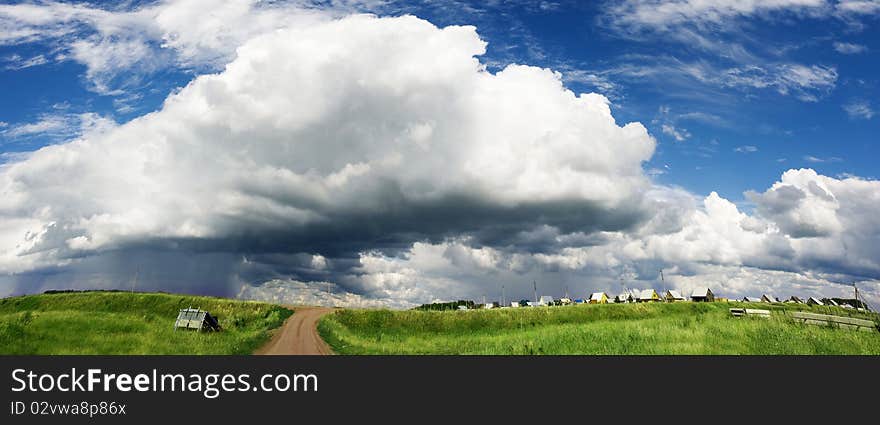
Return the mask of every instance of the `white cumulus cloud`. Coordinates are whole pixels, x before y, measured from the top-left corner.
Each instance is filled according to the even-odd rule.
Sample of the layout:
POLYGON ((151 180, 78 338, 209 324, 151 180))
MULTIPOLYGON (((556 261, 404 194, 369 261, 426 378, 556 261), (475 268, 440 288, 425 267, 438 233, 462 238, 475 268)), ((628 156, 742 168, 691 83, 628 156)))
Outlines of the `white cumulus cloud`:
POLYGON ((222 73, 201 76, 166 100, 162 109, 114 128, 34 152, 25 160, 5 165, 0 174, 0 211, 9 227, 0 246, 3 270, 17 271, 146 240, 243 238, 254 243, 254 233, 280 231, 287 237, 308 241, 318 229, 350 235, 331 242, 370 242, 374 232, 420 236, 471 231, 480 220, 518 226, 540 217, 562 222, 620 220, 609 211, 629 205, 649 184, 640 165, 653 154, 654 142, 640 123, 617 125, 604 96, 591 94, 577 95, 563 88, 559 74, 546 69, 512 65, 494 75, 485 71, 476 56, 484 52, 485 44, 471 27, 438 28, 415 17, 385 18, 353 17, 272 32, 246 43, 222 73), (453 210, 454 214, 435 219, 435 229, 419 224, 422 212, 453 210), (566 215, 565 203, 591 208, 595 217, 566 215))

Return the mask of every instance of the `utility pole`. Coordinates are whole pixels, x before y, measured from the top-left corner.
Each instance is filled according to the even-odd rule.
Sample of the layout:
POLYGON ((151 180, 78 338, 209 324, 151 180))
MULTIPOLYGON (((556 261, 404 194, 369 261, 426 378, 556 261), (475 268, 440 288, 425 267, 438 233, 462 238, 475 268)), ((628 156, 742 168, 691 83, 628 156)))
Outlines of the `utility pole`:
POLYGON ((537 281, 533 280, 534 296, 536 306, 538 302, 537 290, 536 283, 536 282, 537 281))
POLYGON ((501 287, 501 306, 504 306, 505 304, 505 288, 503 284, 501 287))
POLYGON ((666 291, 665 286, 665 280, 663 275, 663 271, 661 268, 660 270, 661 284, 661 288, 663 292, 662 296, 661 294, 661 299, 662 297, 665 301, 665 295, 666 291))
POLYGON ((857 285, 857 284, 854 280, 853 285, 853 286, 855 294, 855 298, 858 302, 865 310, 870 311, 866 302, 862 301, 860 298, 859 291, 857 285))

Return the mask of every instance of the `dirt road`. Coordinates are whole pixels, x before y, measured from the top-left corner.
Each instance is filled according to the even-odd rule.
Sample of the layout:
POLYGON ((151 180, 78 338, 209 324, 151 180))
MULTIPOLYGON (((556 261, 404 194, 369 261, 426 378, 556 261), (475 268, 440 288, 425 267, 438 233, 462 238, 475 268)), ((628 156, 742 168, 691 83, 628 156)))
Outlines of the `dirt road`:
POLYGON ((292 307, 295 313, 278 329, 269 342, 254 353, 260 355, 329 355, 334 354, 329 346, 322 340, 317 331, 317 323, 321 316, 333 311, 333 308, 319 307, 292 307))

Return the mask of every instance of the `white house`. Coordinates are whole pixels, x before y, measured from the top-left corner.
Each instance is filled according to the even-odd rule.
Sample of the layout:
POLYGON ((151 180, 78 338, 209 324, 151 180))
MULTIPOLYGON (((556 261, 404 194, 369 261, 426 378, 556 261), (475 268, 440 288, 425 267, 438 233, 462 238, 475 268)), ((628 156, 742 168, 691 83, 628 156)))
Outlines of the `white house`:
POLYGON ((539 300, 538 305, 546 306, 548 305, 552 305, 554 300, 555 299, 551 296, 541 296, 539 300))
POLYGON ((766 294, 763 294, 761 298, 761 302, 772 303, 779 302, 778 298, 774 296, 766 294))
POLYGON ((639 302, 651 302, 660 301, 660 298, 656 291, 652 289, 643 289, 639 294, 637 300, 639 302))
POLYGON ((634 298, 632 294, 630 293, 624 293, 615 297, 614 300, 615 303, 629 303, 634 302, 634 298))

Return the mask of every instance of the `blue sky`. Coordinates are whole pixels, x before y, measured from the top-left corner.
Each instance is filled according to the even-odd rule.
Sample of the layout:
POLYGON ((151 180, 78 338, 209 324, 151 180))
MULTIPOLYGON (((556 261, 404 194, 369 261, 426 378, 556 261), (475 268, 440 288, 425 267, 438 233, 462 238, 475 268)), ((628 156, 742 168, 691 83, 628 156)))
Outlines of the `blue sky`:
MULTIPOLYGON (((375 12, 391 14, 410 13, 440 25, 474 25, 489 46, 483 60, 496 69, 508 63, 523 63, 562 71, 568 87, 575 92, 599 92, 611 98, 618 122, 638 121, 646 125, 659 142, 656 155, 645 166, 663 184, 679 185, 702 195, 714 190, 727 198, 741 201, 744 190, 761 190, 788 168, 809 167, 829 176, 848 174, 877 178, 875 158, 880 156, 876 135, 880 121, 876 115, 878 92, 877 17, 873 14, 845 17, 795 8, 726 16, 721 22, 699 30, 699 36, 718 44, 718 49, 698 48, 691 40, 672 35, 680 29, 648 29, 637 35, 607 22, 613 2, 563 2, 501 2, 445 3, 441 6, 412 2, 382 6, 375 12), (781 65, 825 68, 834 75, 788 87, 774 86, 772 81, 786 73, 772 68, 781 65), (711 80, 722 72, 751 67, 761 68, 753 82, 729 83, 711 80), (706 82, 689 75, 684 68, 699 65, 706 73, 706 82)), ((143 76, 134 84, 119 82, 125 93, 107 95, 90 89, 86 67, 74 59, 52 59, 64 53, 58 39, 0 46, 0 56, 5 62, 0 74, 5 93, 0 102, 0 120, 10 128, 35 123, 49 115, 95 113, 121 123, 158 108, 168 93, 188 83, 196 72, 210 70, 210 65, 181 68, 171 63, 143 76), (46 57, 46 64, 27 66, 26 59, 46 57)), ((60 129, 53 134, 34 133, 19 137, 3 134, 1 152, 27 151, 68 138, 76 129, 60 129)), ((96 8, 125 9, 115 3, 95 3, 96 8)), ((702 24, 685 23, 680 27, 691 30, 702 24)))
POLYGON ((528 293, 527 283, 540 279, 552 288, 617 291, 624 280, 632 287, 656 285, 661 266, 671 284, 685 291, 708 281, 736 296, 764 291, 836 294, 855 280, 867 285, 866 293, 880 301, 877 239, 880 223, 871 215, 880 199, 878 168, 880 0, 780 0, 772 2, 671 0, 545 1, 336 1, 171 0, 158 2, 0 2, 0 177, 0 296, 60 286, 118 287, 145 264, 188 269, 171 284, 158 278, 146 287, 259 298, 274 290, 327 302, 405 305, 438 299, 478 297, 507 280, 511 293, 528 293), (571 98, 558 84, 571 91, 604 95, 571 98), (385 75, 397 75, 399 84, 382 80, 385 75))

